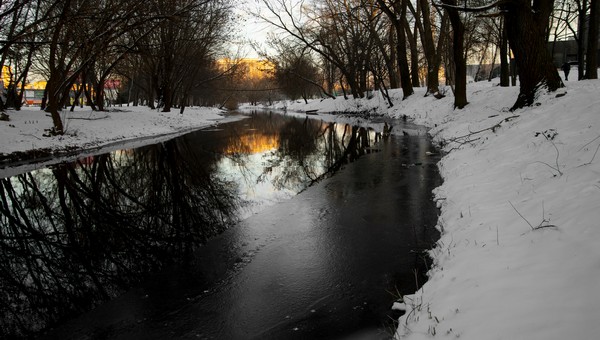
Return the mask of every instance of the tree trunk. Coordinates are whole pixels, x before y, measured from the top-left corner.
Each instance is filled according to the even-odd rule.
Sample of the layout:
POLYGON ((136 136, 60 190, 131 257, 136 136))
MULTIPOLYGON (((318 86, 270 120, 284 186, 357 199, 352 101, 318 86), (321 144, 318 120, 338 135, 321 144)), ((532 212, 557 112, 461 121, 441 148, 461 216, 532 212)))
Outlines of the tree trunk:
POLYGON ((84 93, 87 101, 87 104, 91 107, 93 111, 97 111, 97 108, 92 97, 90 89, 90 85, 91 87, 92 85, 85 81, 85 78, 82 79, 84 79, 84 83, 82 84, 84 93))
POLYGON ((395 12, 401 15, 394 20, 395 29, 396 27, 397 43, 397 54, 401 85, 403 92, 403 100, 414 93, 411 81, 407 55, 406 42, 406 36, 404 26, 402 22, 403 18, 406 16, 407 6, 406 1, 396 1, 394 4, 395 12))
MULTIPOLYGON (((455 71, 455 89, 454 93, 455 97, 454 103, 454 107, 460 109, 464 108, 468 104, 466 92, 466 64, 465 55, 463 50, 464 44, 464 33, 465 29, 458 10, 453 8, 446 8, 453 31, 453 38, 452 53, 454 61, 455 71)), ((456 0, 443 0, 444 3, 452 6, 456 6, 456 0)))
POLYGON ((542 87, 546 88, 550 91, 554 91, 564 86, 550 55, 546 49, 546 41, 549 19, 553 9, 553 0, 541 0, 533 3, 533 8, 529 0, 518 0, 499 6, 504 13, 505 25, 507 29, 507 35, 510 46, 514 54, 520 82, 520 92, 516 101, 511 110, 515 110, 533 104, 537 90, 542 87))
POLYGON ((97 106, 98 111, 104 111, 105 107, 104 106, 104 84, 106 79, 104 78, 100 78, 97 84, 96 84, 94 92, 95 96, 95 103, 97 106))
MULTIPOLYGON (((396 53, 396 49, 392 48, 390 50, 389 60, 385 62, 389 74, 390 88, 394 89, 399 87, 398 74, 395 61, 397 60, 396 53)), ((395 38, 394 29, 390 27, 388 34, 388 40, 390 46, 394 46, 395 42, 395 38)))
POLYGON ((64 132, 64 128, 62 120, 59 113, 60 107, 57 96, 51 94, 56 92, 54 84, 50 80, 47 84, 47 88, 49 95, 46 107, 46 111, 50 113, 53 123, 53 133, 55 134, 62 135, 64 132))
POLYGON ((598 79, 598 74, 597 70, 598 64, 598 43, 600 8, 598 0, 590 0, 590 17, 588 34, 587 49, 586 71, 585 76, 586 79, 598 79))
POLYGON ((502 33, 501 31, 500 54, 500 64, 501 62, 500 71, 500 86, 505 87, 510 87, 510 68, 508 58, 508 44, 506 28, 503 20, 502 22, 501 27, 502 33))
POLYGON ((587 4, 588 0, 578 1, 578 32, 576 36, 577 46, 578 68, 578 80, 582 80, 584 76, 585 64, 584 60, 585 50, 585 45, 584 36, 585 26, 587 11, 587 4))
POLYGON ((491 81, 494 75, 494 70, 496 66, 495 62, 496 62, 498 51, 498 45, 494 46, 494 51, 492 60, 491 67, 488 74, 488 82, 492 82, 491 81))
MULTIPOLYGON (((435 94, 439 92, 439 77, 440 55, 440 49, 435 46, 431 20, 430 6, 428 0, 418 0, 416 3, 416 10, 410 1, 408 2, 408 6, 415 20, 415 26, 418 30, 424 54, 427 64, 426 82, 427 90, 425 96, 431 94, 435 94)), ((440 32, 444 32, 447 24, 447 15, 443 14, 441 19, 440 32)), ((441 46, 442 34, 438 34, 438 46, 441 46)))
POLYGON ((418 37, 418 31, 415 23, 414 33, 410 30, 410 26, 406 18, 401 19, 405 28, 405 32, 408 39, 411 54, 410 59, 411 78, 413 87, 420 87, 419 70, 419 62, 418 64, 419 55, 417 43, 418 37))
POLYGON ((391 9, 384 0, 377 0, 382 9, 386 14, 394 26, 397 40, 396 43, 396 54, 400 77, 400 85, 403 91, 403 98, 406 98, 414 93, 411 81, 406 48, 406 37, 403 20, 405 18, 407 10, 407 2, 400 0, 394 0, 391 9))

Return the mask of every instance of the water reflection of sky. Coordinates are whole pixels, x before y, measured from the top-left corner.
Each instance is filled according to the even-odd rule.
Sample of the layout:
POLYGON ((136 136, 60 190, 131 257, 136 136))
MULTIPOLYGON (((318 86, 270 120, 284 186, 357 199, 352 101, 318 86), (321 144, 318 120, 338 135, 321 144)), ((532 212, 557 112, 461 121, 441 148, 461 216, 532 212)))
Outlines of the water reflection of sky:
POLYGON ((259 181, 264 169, 262 164, 264 159, 269 157, 270 150, 266 150, 259 153, 245 155, 243 164, 237 159, 224 157, 217 163, 216 170, 217 175, 226 181, 236 183, 240 197, 245 203, 242 214, 242 218, 250 215, 255 212, 259 211, 261 207, 266 206, 291 197, 298 192, 288 188, 276 188, 273 184, 273 179, 277 176, 281 176, 282 170, 277 169, 267 174, 265 180, 259 181))
MULTIPOLYGON (((348 155, 344 154, 352 139, 360 138, 350 125, 329 123, 321 121, 279 116, 263 115, 258 114, 247 120, 230 136, 222 150, 223 156, 217 161, 215 174, 220 178, 237 186, 240 198, 246 202, 241 217, 246 217, 267 206, 289 198, 303 190, 321 176, 331 170, 332 165, 348 155)), ((371 130, 360 130, 368 142, 361 142, 371 146, 375 141, 375 132, 371 130)), ((357 149, 364 149, 365 145, 361 145, 357 149)))

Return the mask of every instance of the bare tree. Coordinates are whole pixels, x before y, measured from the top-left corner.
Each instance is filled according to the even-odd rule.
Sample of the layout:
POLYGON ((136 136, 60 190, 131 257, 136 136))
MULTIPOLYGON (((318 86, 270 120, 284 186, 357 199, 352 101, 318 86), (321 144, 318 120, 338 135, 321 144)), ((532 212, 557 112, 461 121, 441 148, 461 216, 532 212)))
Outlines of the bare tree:
POLYGON ((390 20, 396 32, 396 54, 400 75, 401 86, 403 91, 403 98, 407 98, 415 92, 411 81, 410 72, 408 61, 406 44, 407 40, 406 29, 406 25, 408 4, 408 0, 392 0, 388 1, 382 0, 377 1, 390 20))
POLYGON ((270 56, 265 53, 262 56, 274 66, 272 73, 276 82, 283 93, 293 100, 301 98, 306 102, 313 95, 321 93, 332 98, 336 98, 323 87, 324 83, 317 66, 313 58, 310 54, 310 50, 294 41, 285 40, 272 34, 267 41, 268 45, 276 51, 276 55, 270 56))
POLYGON ((590 18, 589 22, 587 53, 585 79, 598 79, 598 48, 600 16, 600 5, 597 0, 590 0, 590 18))
MULTIPOLYGON (((376 49, 371 30, 363 25, 365 15, 369 16, 373 14, 361 7, 360 0, 348 0, 342 1, 324 0, 309 9, 303 6, 303 1, 292 5, 285 0, 268 1, 270 0, 262 0, 269 13, 265 14, 257 13, 259 18, 288 34, 299 41, 322 58, 330 65, 335 66, 341 75, 340 85, 345 92, 344 84, 348 86, 350 91, 355 98, 363 97, 367 80, 368 66, 368 61, 376 49)), ((371 5, 370 10, 376 10, 371 5)))
POLYGON ((511 49, 514 54, 520 81, 520 91, 517 99, 511 109, 515 110, 522 107, 532 105, 535 100, 537 91, 541 88, 545 88, 550 91, 554 91, 564 86, 556 68, 553 64, 551 56, 547 53, 546 44, 548 39, 550 18, 553 11, 554 0, 531 1, 523 0, 501 0, 485 6, 474 8, 453 5, 446 3, 442 6, 449 8, 453 8, 460 11, 475 12, 483 12, 497 7, 503 16, 506 27, 508 39, 511 49))
POLYGON ((452 63, 454 67, 454 75, 453 79, 454 83, 454 94, 455 98, 453 107, 461 109, 468 104, 466 92, 466 62, 464 44, 465 29, 464 24, 456 7, 456 0, 443 0, 452 28, 452 63))
POLYGON ((23 96, 24 88, 27 82, 27 77, 32 64, 34 53, 42 42, 37 38, 40 34, 44 22, 48 20, 48 16, 40 10, 42 0, 37 1, 12 1, 2 4, 0 15, 0 69, 8 68, 10 80, 8 84, 3 84, 7 91, 6 98, 0 98, 0 111, 4 111, 7 106, 12 108, 19 109, 21 105, 23 96))
POLYGON ((555 28, 555 37, 558 30, 559 31, 566 31, 570 32, 577 45, 578 80, 582 80, 584 76, 585 66, 585 55, 586 43, 584 34, 586 26, 586 17, 588 14, 590 0, 565 0, 561 1, 557 1, 557 9, 553 14, 553 18, 556 19, 555 28), (576 26, 572 23, 577 22, 576 26))

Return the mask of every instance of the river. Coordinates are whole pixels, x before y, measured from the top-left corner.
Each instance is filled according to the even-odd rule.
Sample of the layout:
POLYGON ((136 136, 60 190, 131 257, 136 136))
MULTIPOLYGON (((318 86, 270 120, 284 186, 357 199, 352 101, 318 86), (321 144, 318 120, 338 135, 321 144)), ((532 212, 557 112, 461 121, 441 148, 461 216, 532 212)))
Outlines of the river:
POLYGON ((358 126, 266 113, 255 113, 240 121, 224 124, 154 145, 97 155, 2 179, 2 210, 3 262, 1 270, 3 326, 4 336, 27 335, 51 339, 341 339, 345 338, 388 339, 393 330, 391 305, 398 295, 414 292, 424 281, 428 263, 424 251, 432 247, 439 235, 435 228, 437 213, 430 191, 441 183, 436 165, 439 159, 423 130, 401 121, 389 122, 404 135, 380 138, 382 122, 358 126))

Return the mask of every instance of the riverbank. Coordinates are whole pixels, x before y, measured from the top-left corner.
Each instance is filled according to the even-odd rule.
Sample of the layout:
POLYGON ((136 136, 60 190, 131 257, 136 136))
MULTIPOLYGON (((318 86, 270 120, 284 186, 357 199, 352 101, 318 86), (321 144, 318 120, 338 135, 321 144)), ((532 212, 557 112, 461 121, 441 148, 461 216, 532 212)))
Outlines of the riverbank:
MULTIPOLYGON (((131 148, 171 138, 194 130, 224 122, 231 119, 224 116, 224 111, 213 108, 187 108, 183 114, 176 112, 164 113, 141 106, 110 107, 107 112, 94 112, 89 107, 77 109, 73 112, 64 112, 62 116, 65 127, 65 135, 48 137, 46 130, 52 126, 52 121, 48 114, 35 107, 23 107, 20 111, 8 110, 9 121, 0 121, 0 166, 11 167, 25 164, 25 168, 34 168, 44 165, 46 160, 54 163, 57 158, 76 157, 84 153, 93 153, 99 150, 108 151, 125 148, 131 148), (26 165, 32 161, 36 164, 26 165)), ((8 176, 13 173, 9 170, 5 169, 1 172, 8 176)), ((17 168, 16 172, 24 172, 17 168)))
POLYGON ((541 95, 534 106, 513 112, 507 111, 517 97, 518 88, 502 88, 486 81, 468 85, 468 106, 462 110, 452 110, 452 95, 440 100, 424 97, 422 88, 407 100, 401 102, 400 93, 393 93, 395 106, 388 109, 384 100, 377 96, 370 100, 347 101, 326 99, 305 104, 296 102, 286 105, 290 110, 346 111, 375 112, 393 117, 405 116, 431 128, 429 132, 445 154, 438 166, 445 183, 433 192, 441 211, 437 225, 443 234, 431 254, 435 263, 429 272, 429 281, 413 295, 404 297, 404 302, 395 305, 408 311, 400 319, 396 337, 410 339, 438 338, 446 339, 592 339, 600 333, 600 295, 597 290, 600 279, 600 157, 600 81, 568 82, 566 88, 554 93, 541 95))

